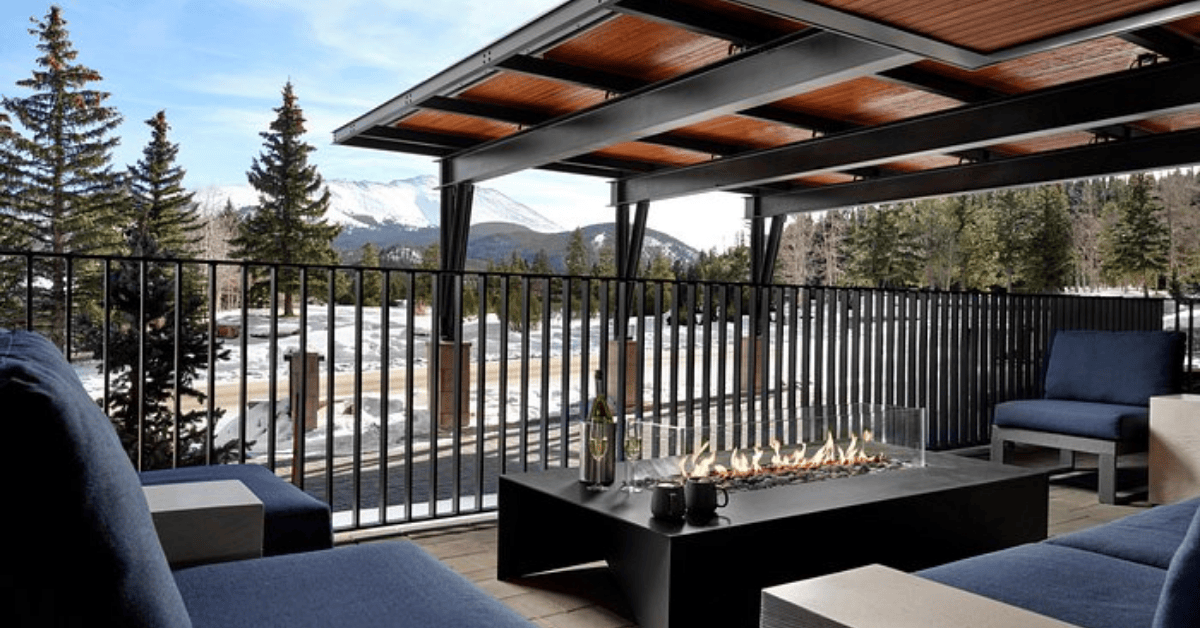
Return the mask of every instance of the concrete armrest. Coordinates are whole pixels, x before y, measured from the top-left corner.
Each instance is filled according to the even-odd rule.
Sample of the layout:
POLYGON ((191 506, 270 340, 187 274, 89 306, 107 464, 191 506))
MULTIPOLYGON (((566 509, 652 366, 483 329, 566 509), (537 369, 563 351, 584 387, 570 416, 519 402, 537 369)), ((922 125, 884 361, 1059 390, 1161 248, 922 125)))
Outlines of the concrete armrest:
POLYGON ((763 589, 761 628, 959 628, 966 625, 981 628, 1077 628, 1070 624, 966 591, 879 565, 868 566, 763 589))

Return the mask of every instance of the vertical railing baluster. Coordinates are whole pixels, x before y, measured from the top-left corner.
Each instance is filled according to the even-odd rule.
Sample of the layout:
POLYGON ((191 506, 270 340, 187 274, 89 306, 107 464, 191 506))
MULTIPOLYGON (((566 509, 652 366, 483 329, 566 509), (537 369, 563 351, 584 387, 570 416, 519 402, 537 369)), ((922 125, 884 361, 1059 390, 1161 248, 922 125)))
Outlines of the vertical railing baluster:
POLYGON ((377 471, 378 477, 377 488, 378 512, 377 516, 379 524, 384 525, 389 523, 387 515, 389 504, 390 421, 391 361, 391 293, 392 271, 386 270, 373 271, 381 279, 380 292, 379 315, 380 332, 379 337, 379 393, 380 397, 379 410, 379 445, 377 471))
MULTIPOLYGON (((404 273, 406 302, 405 313, 405 337, 406 375, 405 379, 404 454, 402 465, 404 481, 404 521, 412 521, 414 517, 414 506, 416 501, 414 472, 415 468, 416 420, 415 398, 416 378, 415 366, 417 361, 416 352, 415 316, 419 301, 417 293, 418 283, 417 273, 411 269, 404 273)), ((432 429, 434 419, 430 417, 430 425, 432 429)))

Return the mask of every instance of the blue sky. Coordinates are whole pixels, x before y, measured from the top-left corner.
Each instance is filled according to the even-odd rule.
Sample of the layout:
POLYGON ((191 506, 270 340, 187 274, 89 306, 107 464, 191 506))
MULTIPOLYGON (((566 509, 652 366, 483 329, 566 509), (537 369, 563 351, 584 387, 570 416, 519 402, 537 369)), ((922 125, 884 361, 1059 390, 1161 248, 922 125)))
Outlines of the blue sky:
MULTIPOLYGON (((291 80, 308 121, 307 141, 318 148, 312 158, 326 179, 387 181, 437 173, 436 163, 430 158, 331 145, 333 130, 557 5, 559 0, 124 0, 59 0, 80 62, 105 77, 98 87, 112 94, 110 102, 125 118, 115 162, 118 166, 136 163, 151 131, 143 122, 165 109, 190 187, 245 183, 251 160, 262 151, 260 132, 266 130, 280 104, 282 85, 291 80)), ((595 178, 532 172, 484 182, 567 226, 612 221, 607 182, 595 178)), ((741 226, 742 202, 734 195, 713 195, 654 205, 649 224, 701 249, 732 245, 741 226), (693 220, 698 207, 714 220, 693 220)), ((30 76, 38 55, 31 17, 43 19, 52 3, 42 0, 3 0, 0 4, 0 95, 14 97, 30 95, 15 82, 30 76)))

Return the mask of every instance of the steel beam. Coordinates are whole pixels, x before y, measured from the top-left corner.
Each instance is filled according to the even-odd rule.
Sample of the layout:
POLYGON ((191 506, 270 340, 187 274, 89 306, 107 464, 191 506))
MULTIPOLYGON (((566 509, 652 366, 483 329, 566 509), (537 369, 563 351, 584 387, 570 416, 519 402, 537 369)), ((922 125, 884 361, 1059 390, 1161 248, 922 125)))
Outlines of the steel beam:
POLYGON ((513 56, 536 50, 560 40, 570 33, 585 30, 612 17, 611 5, 618 0, 569 0, 503 38, 489 45, 440 73, 336 130, 334 136, 334 143, 344 144, 354 137, 377 126, 390 124, 415 110, 415 105, 433 96, 445 95, 470 85, 496 71, 496 65, 513 56))
POLYGON ((641 175, 619 182, 614 186, 614 203, 667 199, 697 193, 788 180, 810 175, 852 170, 930 154, 946 154, 1100 126, 1125 123, 1200 107, 1200 61, 1185 61, 1128 71, 1120 74, 963 107, 891 123, 690 166, 641 175))
POLYGON ((611 100, 606 103, 453 156, 447 161, 447 183, 477 182, 591 152, 621 142, 630 141, 821 88, 861 76, 873 74, 919 60, 913 55, 830 33, 803 34, 733 57, 725 62, 611 100))
POLYGON ((746 199, 746 215, 751 217, 751 255, 750 282, 756 285, 766 285, 771 283, 774 273, 783 231, 787 217, 782 215, 771 217, 770 232, 766 232, 766 220, 761 211, 761 196, 753 196, 746 199))
POLYGON ((516 55, 498 64, 500 68, 522 74, 561 81, 584 87, 618 93, 622 93, 641 88, 647 84, 643 80, 593 68, 582 67, 548 59, 524 55, 516 55))
POLYGON ((470 184, 445 185, 441 188, 439 233, 440 239, 440 262, 441 270, 453 272, 444 274, 439 282, 439 326, 442 340, 451 341, 456 339, 461 308, 460 293, 450 278, 460 276, 465 267, 470 221, 473 206, 474 186, 470 184))
POLYGON ((685 30, 728 41, 744 47, 752 47, 788 33, 766 31, 762 26, 704 10, 694 5, 688 5, 652 0, 621 0, 613 7, 616 11, 675 26, 685 30))
POLYGON ((880 179, 806 189, 762 198, 759 210, 761 216, 771 216, 984 191, 1159 169, 1200 163, 1200 130, 1190 130, 1035 154, 995 161, 903 174, 880 179))
POLYGON ((1000 50, 974 50, 955 45, 886 23, 873 20, 829 7, 811 0, 730 0, 749 8, 789 18, 830 30, 871 41, 968 69, 973 69, 1088 40, 1168 23, 1200 13, 1200 1, 1181 2, 1112 20, 1059 35, 1000 50))

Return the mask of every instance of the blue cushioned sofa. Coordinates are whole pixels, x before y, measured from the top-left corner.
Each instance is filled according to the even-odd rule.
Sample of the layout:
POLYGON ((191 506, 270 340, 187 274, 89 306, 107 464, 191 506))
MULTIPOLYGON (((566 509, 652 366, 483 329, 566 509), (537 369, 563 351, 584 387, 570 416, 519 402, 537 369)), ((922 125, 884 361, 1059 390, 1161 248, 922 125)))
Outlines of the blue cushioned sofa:
POLYGON ((1183 333, 1159 331, 1075 331, 1059 331, 1054 335, 1045 365, 1043 398, 1009 401, 995 405, 991 438, 991 460, 1004 463, 1007 442, 1023 443, 1061 449, 1063 467, 1073 467, 1075 451, 1098 455, 1098 492, 1101 503, 1115 503, 1117 457, 1122 454, 1146 450, 1148 442, 1148 409, 1150 397, 1180 392, 1185 338, 1183 333))
POLYGON ((6 483, 7 544, 0 573, 0 626, 270 627, 481 626, 504 628, 532 625, 409 542, 386 542, 198 566, 171 571, 160 546, 140 482, 111 425, 56 347, 33 333, 0 331, 0 399, 5 415, 5 455, 0 458, 6 483))
POLYGON ((1200 498, 1166 506, 1161 506, 1094 528, 951 563, 916 573, 918 575, 1086 628, 1176 628, 1200 626, 1200 498))

